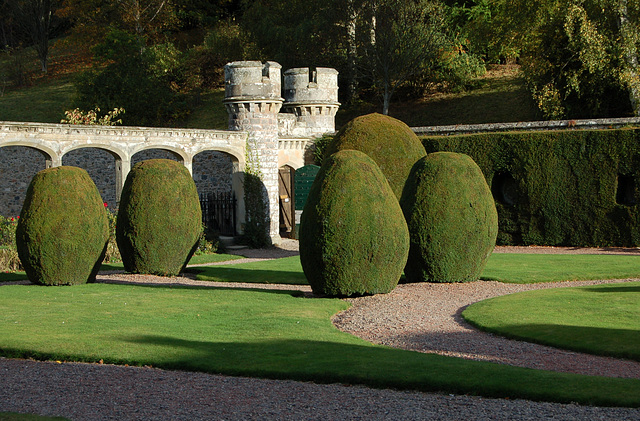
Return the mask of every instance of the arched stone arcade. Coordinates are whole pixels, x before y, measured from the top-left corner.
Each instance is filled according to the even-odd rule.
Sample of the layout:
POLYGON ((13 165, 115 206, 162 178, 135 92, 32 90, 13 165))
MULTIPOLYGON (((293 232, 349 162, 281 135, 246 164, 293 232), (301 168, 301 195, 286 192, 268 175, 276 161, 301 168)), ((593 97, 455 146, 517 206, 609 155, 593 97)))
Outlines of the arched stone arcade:
MULTIPOLYGON (((5 190, 18 182, 15 176, 15 166, 21 162, 32 169, 26 172, 20 171, 20 184, 27 185, 34 174, 43 169, 63 165, 72 165, 84 168, 91 167, 90 174, 108 203, 118 203, 125 178, 134 162, 155 157, 172 157, 183 164, 192 174, 195 160, 196 166, 195 182, 203 186, 202 180, 219 181, 226 175, 223 188, 232 189, 238 201, 237 227, 244 223, 243 185, 242 181, 245 162, 246 133, 203 130, 171 129, 161 129, 130 127, 76 126, 52 124, 0 122, 0 185, 5 183, 5 190), (215 176, 211 175, 212 170, 205 165, 221 161, 224 169, 215 176), (7 157, 6 146, 20 147, 15 158, 7 157), (201 174, 208 171, 206 177, 201 174)), ((20 208, 26 188, 8 193, 14 200, 20 196, 20 208)), ((17 214, 15 202, 12 209, 2 209, 1 213, 17 214)))

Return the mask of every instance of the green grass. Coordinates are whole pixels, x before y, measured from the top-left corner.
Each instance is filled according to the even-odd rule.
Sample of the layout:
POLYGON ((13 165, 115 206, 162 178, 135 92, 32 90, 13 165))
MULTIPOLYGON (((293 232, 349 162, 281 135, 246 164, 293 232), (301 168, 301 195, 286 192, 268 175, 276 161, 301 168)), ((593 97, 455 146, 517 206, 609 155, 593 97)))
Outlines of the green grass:
POLYGON ((218 288, 178 287, 172 288, 98 284, 69 287, 4 286, 0 295, 0 349, 3 356, 41 359, 113 363, 280 379, 368 385, 378 387, 553 401, 600 405, 640 407, 640 380, 593 377, 520 368, 400 350, 374 345, 336 329, 330 321, 332 315, 348 306, 347 302, 336 299, 304 299, 296 293, 218 288))
MULTIPOLYGON (((572 280, 623 279, 640 277, 640 256, 610 255, 562 255, 493 253, 480 279, 514 283, 558 282, 572 280)), ((298 255, 286 258, 249 263, 212 266, 190 267, 188 271, 197 274, 196 279, 204 281, 258 283, 274 283, 298 285, 308 284, 302 270, 298 255)), ((195 265, 242 258, 240 256, 221 254, 211 254, 192 257, 189 265, 195 265)), ((0 282, 27 279, 23 271, 14 273, 0 273, 0 282)), ((102 264, 101 271, 124 270, 121 263, 102 264)))
MULTIPOLYGON (((242 258, 242 256, 231 255, 227 254, 219 254, 206 254, 193 256, 189 264, 205 264, 233 260, 242 258)), ((24 280, 28 279, 24 271, 19 271, 15 272, 4 272, 0 273, 0 283, 4 282, 24 280)), ((121 263, 102 263, 100 271, 117 271, 124 270, 123 264, 121 263)))
POLYGON ((62 77, 53 79, 46 80, 31 87, 18 89, 9 91, 0 97, 0 121, 17 121, 51 123, 59 123, 64 116, 64 111, 71 108, 71 104, 74 91, 72 80, 70 77, 62 77))
POLYGON ((228 130, 228 114, 222 102, 224 98, 224 90, 220 89, 202 94, 199 98, 199 102, 181 126, 185 128, 207 129, 228 130))
MULTIPOLYGON (((487 280, 497 280, 502 282, 517 283, 556 282, 570 280, 621 279, 640 277, 640 256, 608 255, 567 255, 521 254, 493 253, 480 279, 487 280)), ((208 281, 262 283, 307 284, 298 256, 281 259, 244 264, 236 264, 198 268, 193 268, 198 274, 196 279, 208 281)))
POLYGON ((511 283, 522 283, 555 282, 573 280, 623 279, 640 277, 640 256, 614 255, 597 255, 525 254, 496 253, 492 254, 482 275, 482 280, 494 280, 511 283))
MULTIPOLYGON (((207 264, 232 260, 241 259, 242 256, 218 253, 214 253, 210 254, 194 255, 189 262, 189 265, 203 265, 207 264)), ((124 266, 122 262, 118 262, 114 263, 102 263, 100 271, 107 271, 124 270, 124 266)))
POLYGON ((191 271, 197 273, 196 279, 204 281, 257 283, 304 285, 308 284, 301 267, 299 256, 293 256, 285 258, 241 264, 232 264, 220 266, 214 266, 191 268, 191 271))
POLYGON ((24 280, 28 279, 25 272, 23 271, 17 271, 15 272, 0 272, 0 284, 4 282, 7 282, 24 280))
MULTIPOLYGON (((390 107, 389 115, 401 120, 410 126, 424 126, 529 121, 537 120, 541 118, 528 90, 522 73, 517 66, 489 66, 489 70, 486 75, 476 80, 473 86, 464 91, 444 93, 435 93, 420 99, 402 100, 396 97, 390 107)), ((356 116, 373 112, 381 112, 381 105, 364 103, 359 106, 339 109, 335 124, 340 127, 356 116)))
POLYGON ((640 362, 640 282, 530 291, 506 296, 498 297, 473 304, 462 313, 465 319, 479 328, 505 336, 587 353, 632 359, 640 362))

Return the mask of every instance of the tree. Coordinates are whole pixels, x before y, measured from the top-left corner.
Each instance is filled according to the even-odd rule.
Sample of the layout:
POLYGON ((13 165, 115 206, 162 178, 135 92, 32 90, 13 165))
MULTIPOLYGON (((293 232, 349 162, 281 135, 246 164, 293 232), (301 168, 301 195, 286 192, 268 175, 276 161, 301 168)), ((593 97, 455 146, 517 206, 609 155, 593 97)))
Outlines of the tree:
POLYGON ((438 60, 447 43, 445 28, 444 10, 441 4, 427 0, 378 0, 370 3, 368 39, 364 41, 362 65, 360 66, 361 74, 368 78, 382 97, 383 105, 383 114, 388 114, 390 101, 397 88, 407 82, 410 77, 425 71, 425 67, 438 60))
POLYGON ((7 2, 6 8, 7 12, 11 14, 13 23, 23 39, 28 39, 35 49, 41 64, 42 73, 47 73, 48 63, 49 40, 55 25, 55 20, 52 15, 58 5, 57 0, 17 0, 7 2))
POLYGON ((92 109, 96 107, 111 110, 117 108, 125 108, 127 113, 122 118, 125 125, 163 125, 170 121, 184 116, 187 112, 187 107, 181 95, 174 92, 167 81, 153 74, 154 57, 150 50, 140 53, 140 41, 135 35, 119 30, 112 30, 103 41, 94 48, 95 69, 82 74, 76 83, 77 98, 75 106, 81 109, 92 109))
POLYGON ((66 17, 74 21, 73 33, 80 41, 89 40, 93 44, 96 39, 100 40, 113 28, 122 30, 136 35, 139 39, 141 48, 144 49, 146 43, 141 41, 156 40, 164 31, 176 28, 178 21, 171 0, 62 0, 62 7, 58 12, 59 16, 66 17))
POLYGON ((498 14, 493 22, 499 27, 503 44, 520 46, 520 57, 526 77, 538 106, 548 118, 574 117, 590 117, 620 115, 632 111, 638 116, 640 100, 640 82, 638 76, 638 56, 640 12, 640 5, 637 1, 619 0, 550 0, 535 2, 520 0, 499 0, 498 14))

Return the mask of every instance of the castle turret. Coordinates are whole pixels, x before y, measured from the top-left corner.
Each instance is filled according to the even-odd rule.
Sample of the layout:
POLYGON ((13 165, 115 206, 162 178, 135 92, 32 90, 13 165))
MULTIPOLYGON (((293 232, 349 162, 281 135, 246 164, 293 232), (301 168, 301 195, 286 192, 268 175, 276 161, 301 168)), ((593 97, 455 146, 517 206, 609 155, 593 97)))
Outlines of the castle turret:
POLYGON ((336 69, 318 67, 314 70, 307 68, 296 68, 288 70, 284 73, 284 97, 283 112, 294 114, 296 118, 296 131, 295 135, 312 137, 335 132, 335 116, 340 104, 338 100, 338 73, 336 69))
POLYGON ((279 229, 278 155, 278 114, 283 102, 281 95, 281 66, 276 62, 241 61, 229 63, 225 67, 225 96, 224 103, 229 114, 229 130, 246 131, 249 135, 247 149, 246 165, 255 171, 259 171, 261 179, 265 189, 264 199, 268 206, 268 218, 269 233, 272 243, 276 244, 280 242, 279 229))

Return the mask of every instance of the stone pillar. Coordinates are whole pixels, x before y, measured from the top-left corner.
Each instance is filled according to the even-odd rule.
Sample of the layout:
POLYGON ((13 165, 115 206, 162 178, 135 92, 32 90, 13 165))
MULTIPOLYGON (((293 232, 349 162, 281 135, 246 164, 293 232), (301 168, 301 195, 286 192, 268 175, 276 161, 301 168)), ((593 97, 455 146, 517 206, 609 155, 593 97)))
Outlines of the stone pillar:
POLYGON ((119 207, 122 192, 127 176, 130 171, 131 167, 131 161, 129 157, 125 158, 121 158, 117 156, 115 158, 116 184, 116 207, 119 207))
POLYGON ((278 177, 278 114, 283 102, 281 95, 281 66, 275 62, 242 61, 229 63, 225 67, 225 96, 224 103, 229 114, 229 130, 243 131, 248 132, 246 166, 258 171, 266 192, 264 199, 268 206, 268 215, 269 237, 273 244, 278 244, 281 240, 279 233, 279 200, 278 177))

